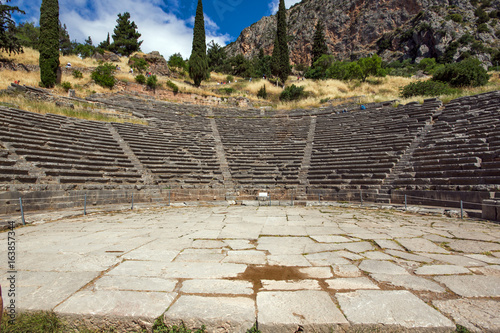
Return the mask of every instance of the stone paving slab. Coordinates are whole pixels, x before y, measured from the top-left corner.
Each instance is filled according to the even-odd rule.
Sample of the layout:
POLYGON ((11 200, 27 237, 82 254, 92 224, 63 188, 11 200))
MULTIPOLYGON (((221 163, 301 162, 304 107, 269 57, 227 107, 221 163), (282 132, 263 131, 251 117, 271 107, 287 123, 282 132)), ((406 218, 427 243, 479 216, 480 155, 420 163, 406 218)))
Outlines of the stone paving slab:
POLYGON ((176 325, 183 323, 189 328, 200 328, 203 324, 211 328, 210 331, 215 327, 224 332, 244 333, 254 325, 255 321, 255 302, 251 298, 241 297, 209 297, 185 295, 180 297, 169 309, 164 315, 164 319, 167 324, 176 325))
POLYGON ((292 291, 260 292, 257 295, 257 304, 258 312, 257 321, 262 332, 292 332, 300 327, 308 331, 328 332, 333 328, 340 324, 348 324, 347 320, 336 306, 328 293, 323 291, 292 291))
POLYGON ((472 275, 468 276, 445 276, 435 277, 435 280, 446 285, 450 289, 457 294, 464 297, 500 297, 500 277, 496 276, 491 276, 472 275))
POLYGON ((500 302, 491 300, 459 299, 454 300, 442 301, 434 301, 433 304, 439 310, 448 315, 458 324, 465 327, 472 332, 500 332, 500 302))
POLYGON ((95 315, 117 317, 136 317, 153 319, 159 317, 172 302, 176 296, 176 293, 153 292, 119 291, 111 290, 99 290, 97 291, 85 290, 76 293, 63 303, 54 309, 55 313, 70 314, 95 315))
POLYGON ((372 325, 376 327, 378 325, 403 327, 406 328, 431 328, 435 331, 455 329, 455 325, 451 321, 408 291, 389 291, 367 290, 359 290, 351 293, 341 293, 335 294, 340 306, 346 317, 352 325, 372 325))
MULTIPOLYGON (((65 218, 62 212, 54 212, 55 220, 50 221, 50 213, 43 213, 43 223, 16 229, 18 240, 18 310, 54 310, 60 315, 92 325, 113 325, 118 331, 138 331, 163 313, 169 323, 186 322, 193 328, 206 324, 208 332, 244 332, 257 321, 262 332, 324 331, 329 332, 359 332, 454 331, 454 324, 463 323, 480 330, 499 331, 500 326, 492 314, 497 313, 500 296, 500 225, 476 221, 348 208, 206 206, 96 213, 86 216, 71 215, 65 218)), ((0 260, 0 277, 3 287, 8 277, 6 260, 0 260)), ((5 233, 0 233, 0 250, 7 247, 5 233)), ((26 214, 28 221, 37 215, 26 214)))
POLYGON ((246 295, 253 295, 253 284, 248 281, 231 280, 217 279, 212 280, 210 279, 205 280, 187 280, 182 282, 182 286, 180 290, 182 293, 191 294, 223 294, 246 295))

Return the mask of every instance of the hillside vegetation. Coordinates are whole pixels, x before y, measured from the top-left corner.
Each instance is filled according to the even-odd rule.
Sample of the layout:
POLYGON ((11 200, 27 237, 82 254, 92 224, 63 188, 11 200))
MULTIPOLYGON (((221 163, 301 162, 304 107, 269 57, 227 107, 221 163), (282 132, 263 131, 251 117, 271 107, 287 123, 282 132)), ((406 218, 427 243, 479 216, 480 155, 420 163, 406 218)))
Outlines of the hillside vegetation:
MULTIPOLYGON (((357 79, 343 81, 334 79, 318 80, 306 79, 291 75, 285 85, 289 86, 294 85, 304 88, 305 95, 303 99, 296 101, 280 101, 280 95, 284 89, 264 79, 249 79, 212 72, 209 80, 203 82, 199 88, 195 87, 186 76, 175 74, 174 70, 174 75, 166 76, 158 75, 158 90, 172 90, 172 85, 176 85, 180 94, 196 94, 202 96, 211 96, 223 98, 232 97, 246 97, 256 106, 271 106, 281 109, 286 109, 318 107, 334 99, 342 99, 351 97, 362 96, 361 102, 365 103, 392 100, 400 100, 400 104, 412 101, 423 101, 424 97, 401 98, 401 89, 411 83, 428 80, 427 78, 421 79, 388 75, 384 77, 369 77, 364 81, 357 79), (267 94, 267 99, 258 98, 258 92, 265 86, 267 94)), ((129 58, 120 56, 120 61, 112 64, 121 68, 116 72, 115 77, 118 83, 111 89, 97 85, 91 78, 91 72, 100 64, 96 60, 89 58, 82 59, 74 55, 65 56, 61 55, 61 64, 72 63, 72 68, 82 72, 82 78, 75 78, 70 70, 65 70, 61 81, 69 83, 79 97, 86 97, 95 93, 110 93, 127 90, 127 83, 135 85, 135 74, 129 73, 129 58)), ((6 89, 12 82, 16 81, 29 86, 38 87, 40 80, 39 73, 36 69, 29 72, 22 70, 10 70, 5 68, 1 70, 0 89, 6 89)), ((489 83, 482 87, 458 89, 449 94, 437 96, 445 102, 459 96, 470 95, 496 90, 500 90, 500 80, 498 72, 490 72, 491 76, 489 83)), ((0 59, 16 64, 32 65, 34 69, 38 62, 38 51, 28 48, 24 48, 24 53, 16 55, 10 55, 6 53, 0 53, 0 59)), ((62 85, 58 85, 53 89, 53 93, 61 95, 67 95, 67 89, 62 85)), ((5 102, 9 102, 9 97, 4 95, 0 99, 5 102)), ((142 88, 147 92, 145 84, 142 88)))

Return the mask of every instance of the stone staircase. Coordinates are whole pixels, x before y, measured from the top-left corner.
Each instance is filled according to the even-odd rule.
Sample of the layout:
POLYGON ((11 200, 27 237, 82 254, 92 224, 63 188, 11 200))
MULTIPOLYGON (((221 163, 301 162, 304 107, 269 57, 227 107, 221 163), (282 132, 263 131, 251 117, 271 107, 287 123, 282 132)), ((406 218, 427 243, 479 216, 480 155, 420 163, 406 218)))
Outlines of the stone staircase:
MULTIPOLYGON (((411 165, 410 161, 413 154, 418 147, 422 142, 426 136, 431 130, 433 126, 432 118, 421 130, 415 137, 411 144, 406 150, 392 170, 392 172, 385 179, 380 188, 376 198, 376 203, 391 203, 391 190, 393 189, 394 183, 411 165)), ((434 116, 438 115, 440 111, 438 111, 434 116)))

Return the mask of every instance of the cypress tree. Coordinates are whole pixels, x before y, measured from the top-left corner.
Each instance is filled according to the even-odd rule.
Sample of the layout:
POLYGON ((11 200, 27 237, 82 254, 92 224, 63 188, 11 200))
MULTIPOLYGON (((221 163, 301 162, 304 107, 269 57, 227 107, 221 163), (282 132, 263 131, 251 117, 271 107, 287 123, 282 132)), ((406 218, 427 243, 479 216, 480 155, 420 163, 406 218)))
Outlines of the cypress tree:
POLYGON ((316 29, 313 40, 313 45, 311 55, 312 53, 312 66, 323 54, 328 54, 328 50, 324 34, 324 28, 323 23, 320 19, 316 24, 316 29))
POLYGON ((279 9, 277 15, 277 30, 272 57, 272 70, 273 74, 277 76, 284 82, 286 81, 291 72, 290 65, 288 43, 287 28, 286 9, 285 5, 284 0, 280 0, 279 9))
POLYGON ((41 82, 42 86, 50 88, 56 84, 57 80, 57 72, 60 64, 59 59, 59 9, 58 0, 42 0, 40 11, 40 36, 39 47, 40 55, 39 59, 41 82))
POLYGON ((192 52, 189 61, 189 76, 193 79, 195 86, 199 87, 202 80, 208 78, 208 64, 206 52, 206 40, 204 22, 204 16, 203 11, 202 0, 198 0, 193 35, 192 52))

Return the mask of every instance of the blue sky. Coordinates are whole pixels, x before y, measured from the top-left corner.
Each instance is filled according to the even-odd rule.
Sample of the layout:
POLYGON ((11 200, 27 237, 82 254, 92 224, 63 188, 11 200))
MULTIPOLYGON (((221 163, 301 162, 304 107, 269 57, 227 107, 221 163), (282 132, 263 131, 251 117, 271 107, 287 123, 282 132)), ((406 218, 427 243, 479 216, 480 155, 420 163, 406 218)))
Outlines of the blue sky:
MULTIPOLYGON (((59 0, 61 22, 66 25, 71 38, 83 43, 87 36, 92 36, 93 43, 97 44, 105 39, 108 32, 112 34, 115 26, 118 13, 130 12, 132 21, 136 22, 143 41, 142 48, 144 52, 158 51, 167 58, 174 53, 180 53, 186 58, 190 56, 192 40, 192 29, 197 4, 197 0, 75 0, 59 0)), ((264 16, 273 14, 277 11, 278 0, 203 0, 206 25, 207 43, 213 40, 221 45, 226 45, 235 40, 243 29, 258 21, 264 16)), ((27 15, 15 15, 16 22, 34 22, 38 24, 41 0, 13 0, 8 4, 20 7, 27 15)), ((301 0, 285 0, 287 8, 301 0)))

